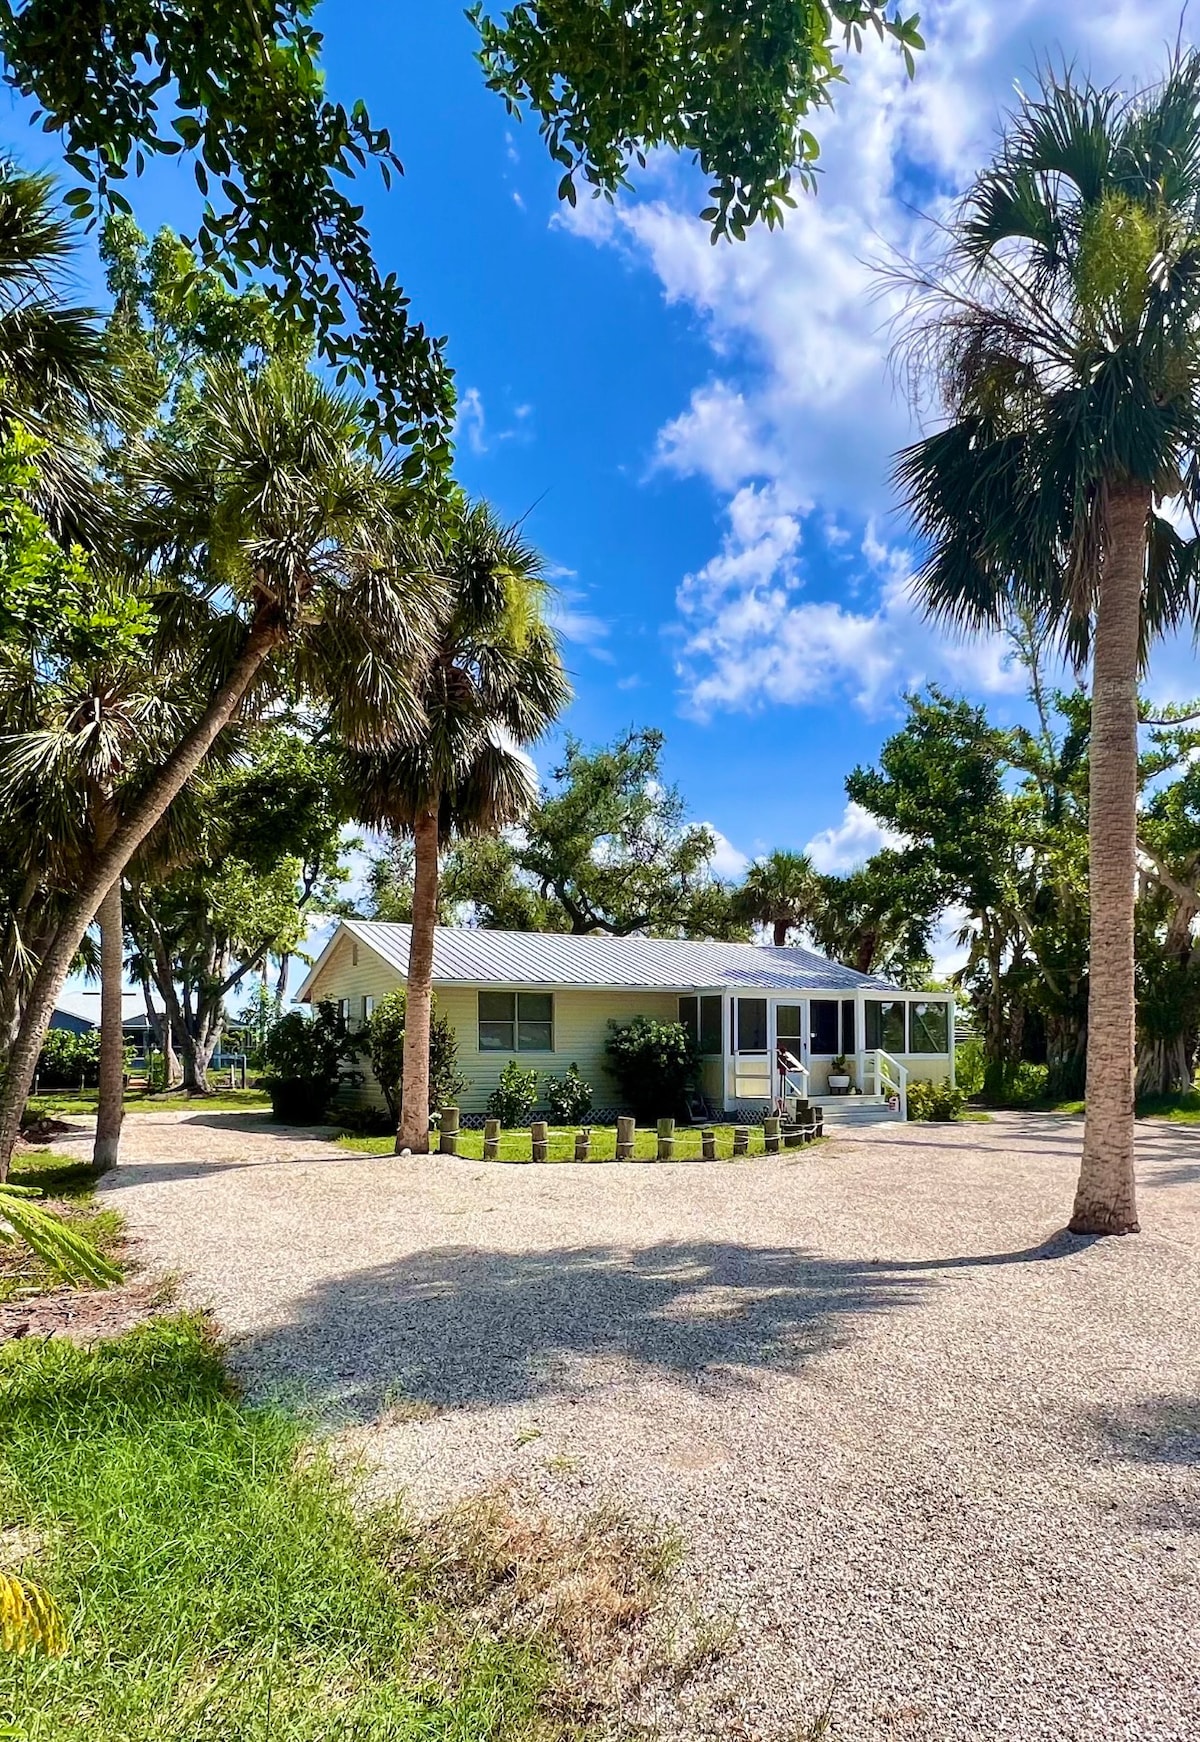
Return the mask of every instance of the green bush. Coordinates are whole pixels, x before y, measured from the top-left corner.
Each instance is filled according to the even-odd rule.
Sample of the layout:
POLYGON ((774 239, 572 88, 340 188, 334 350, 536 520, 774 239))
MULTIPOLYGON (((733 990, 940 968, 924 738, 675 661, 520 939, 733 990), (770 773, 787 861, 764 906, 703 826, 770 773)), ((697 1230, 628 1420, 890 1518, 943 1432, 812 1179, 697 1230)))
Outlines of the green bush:
POLYGON ((948 1082, 914 1081, 907 1086, 907 1111, 909 1120, 940 1122, 961 1120, 967 1096, 961 1087, 952 1087, 948 1082))
POLYGON ((993 1105, 1021 1108, 1035 1105, 1047 1099, 1049 1092, 1049 1069, 1047 1065, 1022 1061, 1014 1063, 991 1064, 987 1067, 983 1088, 984 1099, 993 1105))
POLYGON ((593 1092, 591 1086, 583 1080, 577 1065, 573 1061, 564 1077, 548 1079, 545 1085, 544 1096, 552 1122, 559 1125, 577 1125, 586 1119, 593 1105, 593 1092))
POLYGON ((637 1120, 646 1122, 683 1113, 685 1092, 694 1081, 699 1061, 696 1046, 687 1029, 679 1022, 663 1022, 640 1015, 625 1025, 610 1021, 606 1050, 612 1071, 637 1120))
POLYGON ((538 1073, 536 1069, 523 1067, 515 1060, 510 1060, 503 1070, 497 1087, 489 1097, 487 1104, 488 1115, 498 1119, 503 1127, 511 1128, 528 1125, 538 1104, 538 1073))
POLYGON ((984 1087, 985 1064, 982 1040, 973 1035, 957 1045, 955 1072, 957 1083, 968 1096, 978 1095, 984 1087))
MULTIPOLYGON (((401 1107, 406 1013, 406 993, 397 989, 380 1000, 366 1026, 364 1034, 372 1068, 387 1100, 393 1123, 398 1120, 401 1107)), ((430 1041, 429 1104, 431 1111, 454 1104, 465 1084, 457 1069, 457 1041, 453 1027, 446 1018, 438 1013, 435 998, 431 1015, 430 1041)))
POLYGON ((323 1001, 310 1018, 294 1011, 280 1017, 269 1029, 262 1050, 267 1069, 261 1081, 271 1096, 273 1118, 280 1122, 300 1124, 322 1124, 338 1084, 340 1061, 353 1057, 347 1027, 336 1005, 323 1001))
POLYGON ((79 1034, 66 1029, 52 1028, 45 1033, 37 1069, 38 1090, 61 1089, 77 1089, 96 1086, 98 1082, 100 1034, 97 1028, 79 1034))

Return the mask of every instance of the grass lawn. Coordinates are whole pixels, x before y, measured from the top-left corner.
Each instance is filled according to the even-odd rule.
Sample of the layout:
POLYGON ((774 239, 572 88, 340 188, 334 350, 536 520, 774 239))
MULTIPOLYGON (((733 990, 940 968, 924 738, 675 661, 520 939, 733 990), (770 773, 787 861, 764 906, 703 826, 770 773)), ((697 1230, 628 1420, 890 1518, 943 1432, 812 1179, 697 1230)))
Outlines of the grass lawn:
MULTIPOLYGON (((1137 1102, 1136 1113, 1138 1118, 1156 1118, 1179 1124, 1200 1124, 1200 1091, 1193 1090, 1188 1092, 1144 1097, 1137 1102)), ((1082 1116, 1086 1105, 1081 1098, 1056 1102, 1039 1103, 1037 1110, 1082 1116)))
MULTIPOLYGON (((97 1207, 93 1191, 100 1173, 88 1163, 50 1151, 33 1150, 17 1154, 9 1177, 13 1184, 37 1187, 43 1194, 43 1200, 54 1207, 96 1246, 103 1255, 116 1261, 124 1228, 117 1210, 97 1207)), ((58 1279, 40 1260, 21 1246, 0 1246, 0 1303, 58 1283, 58 1279)))
POLYGON ((395 1511, 360 1517, 328 1461, 306 1444, 300 1422, 277 1408, 250 1408, 238 1401, 213 1338, 198 1317, 164 1318, 87 1351, 65 1340, 30 1339, 0 1347, 0 1564, 48 1587, 63 1613, 71 1641, 65 1657, 0 1654, 0 1734, 29 1742, 423 1742, 552 1742, 589 1733, 562 1680, 564 1652, 532 1623, 513 1635, 490 1629, 472 1613, 482 1569, 476 1559, 455 1574, 453 1556, 424 1541, 395 1511))
MULTIPOLYGON (((263 1089, 249 1088, 245 1090, 221 1090, 205 1096, 190 1096, 180 1093, 150 1095, 143 1090, 129 1090, 124 1097, 124 1107, 127 1114, 197 1110, 212 1111, 231 1111, 270 1108, 270 1097, 263 1089)), ((79 1091, 54 1091, 30 1097, 28 1107, 32 1113, 59 1116, 96 1113, 98 1094, 96 1090, 79 1091)))
MULTIPOLYGON (((528 1128, 501 1131, 499 1160, 530 1162, 531 1142, 528 1128)), ((342 1147, 369 1154, 389 1155, 394 1152, 394 1136, 368 1137, 346 1132, 336 1140, 342 1147)), ((548 1131, 548 1160, 552 1162, 572 1161, 574 1157, 574 1140, 578 1127, 552 1127, 548 1131)), ((701 1160, 701 1127, 677 1128, 675 1135, 675 1160, 701 1160)), ((615 1161, 616 1131, 614 1126, 592 1126, 591 1160, 615 1161)), ((479 1130, 462 1130, 459 1136, 458 1153, 468 1159, 481 1160, 483 1155, 483 1133, 479 1130)), ((657 1134, 653 1128, 639 1128, 636 1133, 634 1159, 644 1161, 656 1159, 657 1134)), ((732 1159, 734 1125, 715 1125, 717 1154, 719 1159, 732 1159)), ((765 1152, 762 1127, 750 1126, 749 1131, 749 1153, 756 1156, 765 1152)))

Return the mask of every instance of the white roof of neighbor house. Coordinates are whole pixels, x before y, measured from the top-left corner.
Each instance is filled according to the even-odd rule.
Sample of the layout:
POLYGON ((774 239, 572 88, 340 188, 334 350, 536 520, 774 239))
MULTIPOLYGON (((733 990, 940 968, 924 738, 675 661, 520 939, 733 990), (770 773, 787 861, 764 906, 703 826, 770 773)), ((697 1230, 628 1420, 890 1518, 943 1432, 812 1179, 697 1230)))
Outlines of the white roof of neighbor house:
MULTIPOLYGON (((806 948, 656 938, 507 932, 494 930, 440 927, 436 930, 433 979, 440 984, 538 986, 613 989, 792 991, 798 992, 892 990, 891 983, 876 976, 864 976, 806 948)), ((407 974, 410 926, 399 923, 345 920, 295 996, 304 1002, 328 952, 345 930, 394 968, 402 980, 407 974)))
MULTIPOLYGON (((100 1020, 100 992, 98 987, 94 989, 64 987, 55 1000, 55 1010, 80 1020, 87 1021, 98 1028, 100 1020)), ((141 992, 125 990, 122 994, 122 1019, 124 1024, 146 1019, 145 1001, 141 992)))

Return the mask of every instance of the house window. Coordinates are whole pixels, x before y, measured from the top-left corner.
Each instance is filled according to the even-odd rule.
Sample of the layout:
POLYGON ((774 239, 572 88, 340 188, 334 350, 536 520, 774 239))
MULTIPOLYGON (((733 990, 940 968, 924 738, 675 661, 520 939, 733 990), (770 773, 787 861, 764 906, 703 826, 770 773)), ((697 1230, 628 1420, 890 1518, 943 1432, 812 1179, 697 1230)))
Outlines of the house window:
POLYGON ((810 1003, 810 1052, 818 1056, 834 1056, 840 1051, 840 1006, 838 1001, 813 999, 810 1003))
POLYGON ((720 1056, 721 1050, 722 999, 718 996, 681 997, 679 1001, 679 1019, 702 1056, 720 1056))
POLYGON ((905 1002, 900 1000, 889 1001, 869 1000, 865 1003, 866 1035, 865 1045, 869 1049, 880 1049, 893 1053, 903 1053, 907 1051, 906 1041, 905 1002))
POLYGON ((478 1034, 480 1051, 553 1051, 553 995, 546 993, 502 991, 480 991, 478 995, 478 1034))
POLYGON ((950 1052, 949 1035, 949 1005, 943 1002, 913 1003, 910 1007, 910 1051, 914 1054, 936 1054, 945 1055, 950 1052))
POLYGON ((767 1000, 756 998, 737 998, 736 1003, 737 1041, 736 1050, 740 1052, 765 1052, 767 1048, 767 1000))

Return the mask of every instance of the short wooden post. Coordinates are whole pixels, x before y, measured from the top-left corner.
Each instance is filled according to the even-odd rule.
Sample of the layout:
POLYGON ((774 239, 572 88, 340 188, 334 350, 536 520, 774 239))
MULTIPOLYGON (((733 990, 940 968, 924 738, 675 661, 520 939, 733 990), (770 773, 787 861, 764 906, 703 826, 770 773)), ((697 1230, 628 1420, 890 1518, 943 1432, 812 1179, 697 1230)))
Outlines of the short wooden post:
POLYGON ((657 1160, 662 1161, 668 1161, 674 1159, 674 1139, 675 1121, 672 1117, 658 1120, 657 1127, 657 1160))
POLYGON ((801 1127, 789 1127, 784 1136, 784 1145, 786 1149, 794 1149, 800 1147, 805 1140, 805 1134, 801 1127))
POLYGON ((584 1127, 576 1132, 574 1143, 574 1161, 579 1162, 588 1162, 590 1158, 591 1134, 590 1128, 584 1127))
POLYGON ((749 1151, 749 1131, 747 1126, 738 1125, 734 1127, 733 1136, 733 1156, 746 1156, 749 1151))
POLYGON ((780 1128, 781 1122, 778 1116, 772 1115, 765 1118, 763 1123, 764 1137, 764 1146, 767 1153, 778 1153, 780 1149, 780 1128))
POLYGON ((716 1133, 714 1129, 707 1128, 702 1130, 701 1136, 702 1150, 702 1159, 707 1161, 716 1160, 716 1133))
POLYGON ((499 1152, 500 1132, 500 1123, 499 1119, 490 1118, 485 1121, 483 1145, 483 1160, 488 1161, 497 1161, 499 1152))
POLYGON ((823 1131, 824 1110, 818 1107, 813 1110, 815 1115, 814 1134, 817 1137, 823 1137, 823 1131))
POLYGON ((617 1118, 616 1160, 621 1161, 630 1161, 634 1158, 635 1126, 634 1117, 622 1116, 617 1118))
POLYGON ((531 1156, 533 1162, 546 1162, 548 1153, 548 1126, 546 1121, 534 1121, 531 1126, 531 1156))
POLYGON ((439 1152, 448 1155, 457 1155, 460 1123, 460 1113, 458 1107, 448 1107, 440 1110, 439 1140, 439 1152))

